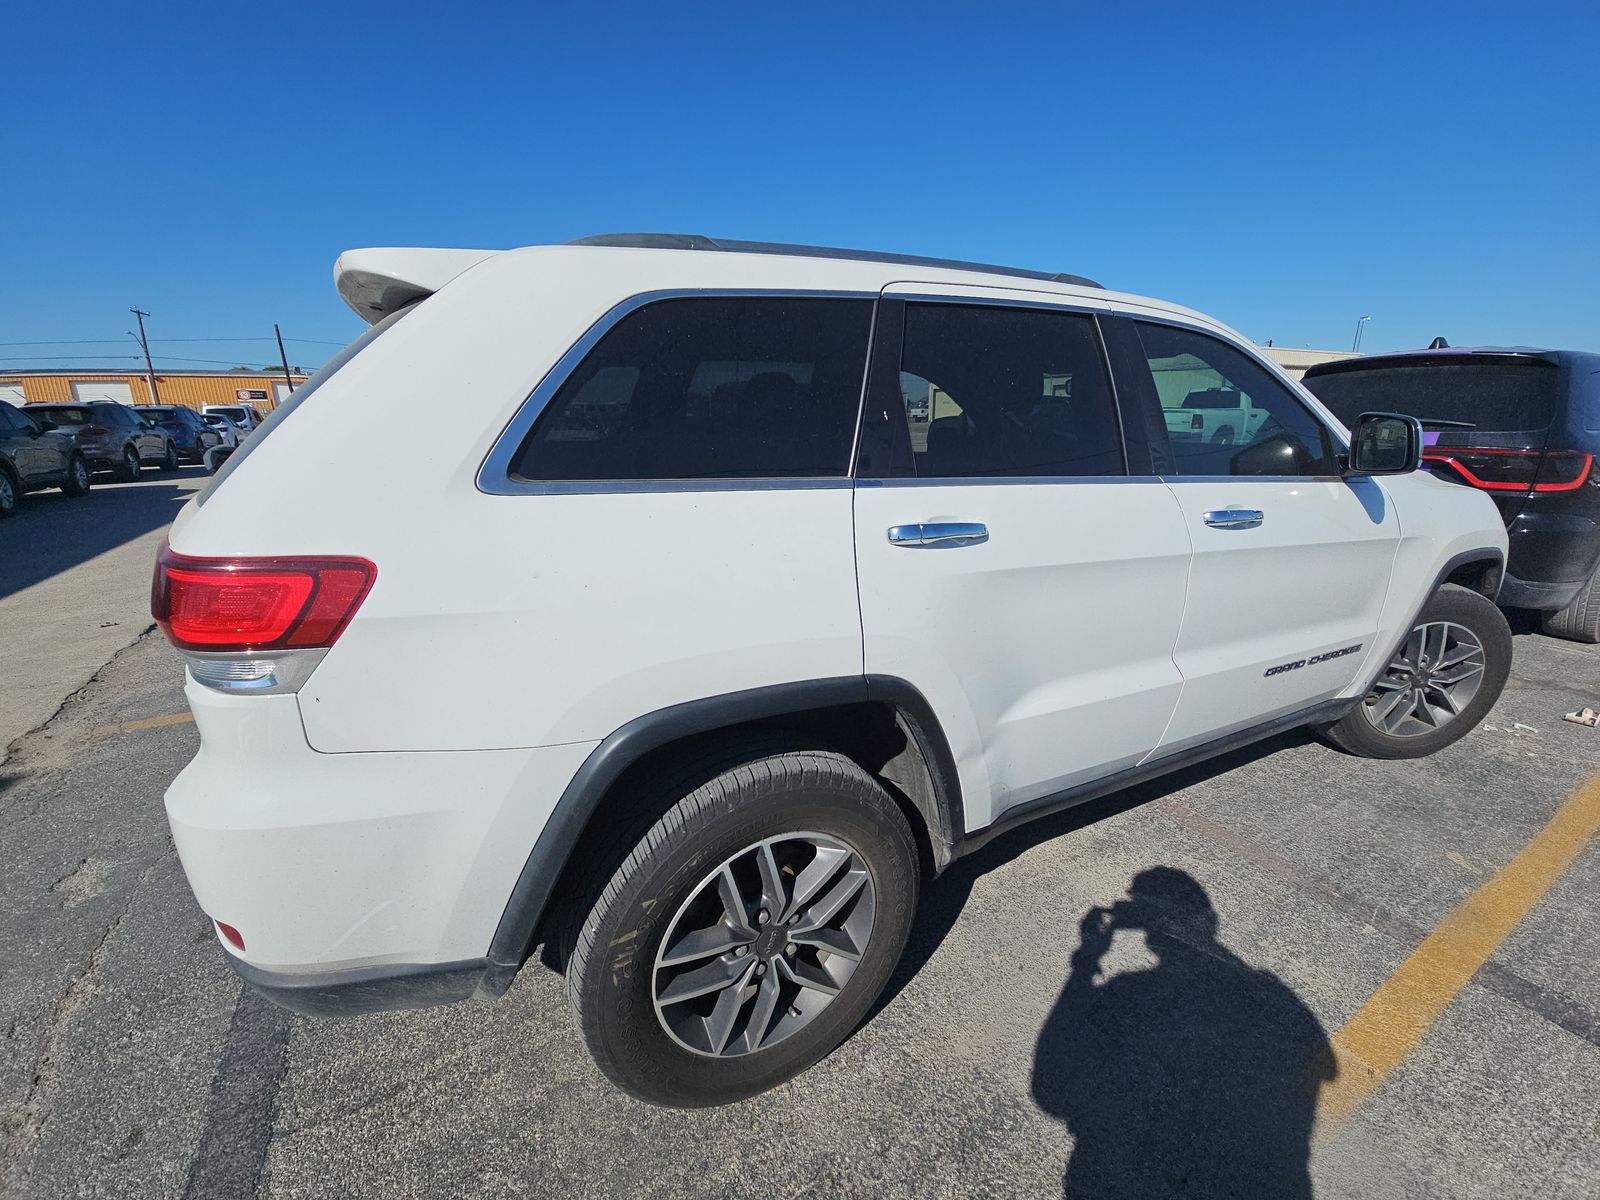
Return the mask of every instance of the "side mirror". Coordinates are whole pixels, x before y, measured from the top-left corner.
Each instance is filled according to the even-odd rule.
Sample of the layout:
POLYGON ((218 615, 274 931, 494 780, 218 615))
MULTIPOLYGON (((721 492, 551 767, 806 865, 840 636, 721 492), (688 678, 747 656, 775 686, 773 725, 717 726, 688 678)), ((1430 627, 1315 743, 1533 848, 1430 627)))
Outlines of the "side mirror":
POLYGON ((1347 477, 1405 474, 1416 470, 1421 462, 1423 435, 1421 423, 1417 418, 1393 413, 1365 413, 1359 417, 1352 432, 1348 462, 1343 474, 1347 477))

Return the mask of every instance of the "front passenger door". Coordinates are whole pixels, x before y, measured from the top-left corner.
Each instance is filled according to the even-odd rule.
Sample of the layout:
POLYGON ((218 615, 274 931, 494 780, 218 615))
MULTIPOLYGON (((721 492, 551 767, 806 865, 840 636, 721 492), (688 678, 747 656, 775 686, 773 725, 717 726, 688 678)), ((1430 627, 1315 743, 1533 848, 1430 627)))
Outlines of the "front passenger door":
POLYGON ((1333 437, 1297 395, 1245 350, 1199 329, 1118 317, 1105 321, 1120 397, 1140 409, 1156 470, 1175 496, 1194 549, 1184 615, 1174 654, 1184 682, 1181 699, 1156 754, 1157 758, 1334 698, 1353 683, 1377 629, 1400 533, 1397 518, 1378 480, 1341 478, 1333 437), (1226 429, 1209 415, 1226 412, 1245 416, 1226 429))

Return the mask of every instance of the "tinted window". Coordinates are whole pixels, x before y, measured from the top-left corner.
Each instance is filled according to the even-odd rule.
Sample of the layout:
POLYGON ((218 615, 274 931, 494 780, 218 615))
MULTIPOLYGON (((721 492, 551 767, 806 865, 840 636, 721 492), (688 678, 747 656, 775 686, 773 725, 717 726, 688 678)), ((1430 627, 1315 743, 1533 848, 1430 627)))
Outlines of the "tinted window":
POLYGON ((11 425, 15 431, 23 433, 30 433, 38 431, 39 427, 24 413, 10 405, 0 405, 9 417, 11 425))
POLYGON ((1144 393, 1147 403, 1158 405, 1168 445, 1157 457, 1164 461, 1164 471, 1173 475, 1336 475, 1331 443, 1323 426, 1291 391, 1245 353, 1219 340, 1191 330, 1151 323, 1137 322, 1146 375, 1131 382, 1130 394, 1144 393))
POLYGON ((241 407, 234 407, 226 408, 213 406, 211 410, 214 413, 219 413, 228 417, 236 421, 242 422, 246 419, 245 414, 245 410, 241 407))
POLYGON ((1013 476, 1066 477, 1123 474, 1124 465, 1114 409, 1092 317, 1022 308, 913 303, 906 306, 898 385, 915 476, 926 478, 1013 476))
POLYGON ((7 433, 16 431, 21 429, 21 422, 14 415, 15 410, 8 403, 0 402, 0 433, 7 433))
POLYGON ((86 425, 93 423, 93 417, 90 409, 82 407, 51 407, 37 410, 38 414, 50 420, 59 426, 86 425))
POLYGON ((551 400, 511 465, 512 475, 529 480, 642 480, 846 476, 859 405, 872 312, 870 300, 771 298, 685 298, 651 303, 626 316, 597 343, 551 400))
POLYGON ((1361 413, 1371 411, 1397 412, 1415 417, 1468 422, 1484 432, 1544 431, 1549 426, 1556 406, 1558 370, 1555 365, 1536 360, 1512 361, 1419 362, 1414 364, 1348 368, 1306 378, 1303 384, 1349 427, 1361 413))

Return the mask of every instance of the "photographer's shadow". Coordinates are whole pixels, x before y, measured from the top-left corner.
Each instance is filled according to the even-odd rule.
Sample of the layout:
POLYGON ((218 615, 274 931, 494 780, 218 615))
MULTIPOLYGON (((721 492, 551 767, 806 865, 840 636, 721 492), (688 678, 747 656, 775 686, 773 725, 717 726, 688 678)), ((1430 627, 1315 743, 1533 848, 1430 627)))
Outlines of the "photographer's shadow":
POLYGON ((1217 918, 1205 889, 1183 870, 1158 866, 1136 875, 1125 898, 1108 909, 1095 907, 1084 916, 1068 979, 1038 1041, 1031 1089, 1042 1110, 1066 1123, 1076 1142, 1063 1179, 1066 1197, 1311 1197, 1308 1162, 1318 1089, 1335 1072, 1328 1038, 1316 1018, 1278 976, 1247 964, 1216 939, 1217 918), (1141 931, 1157 965, 1096 979, 1115 931, 1141 931))

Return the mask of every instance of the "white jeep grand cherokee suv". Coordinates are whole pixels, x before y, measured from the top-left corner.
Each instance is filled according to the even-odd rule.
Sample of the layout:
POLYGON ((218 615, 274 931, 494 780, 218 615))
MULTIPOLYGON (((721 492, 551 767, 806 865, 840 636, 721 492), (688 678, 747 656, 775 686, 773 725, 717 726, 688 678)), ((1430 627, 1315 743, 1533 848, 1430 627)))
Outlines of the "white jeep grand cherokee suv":
POLYGON ((1435 752, 1473 728, 1502 689, 1512 649, 1496 596, 1507 532, 1487 496, 1416 472, 1421 432, 1410 417, 1364 416, 1353 435, 1236 333, 1197 313, 1067 276, 915 258, 660 235, 624 235, 510 251, 351 250, 335 266, 338 291, 374 327, 272 414, 174 524, 154 577, 154 615, 184 655, 202 749, 165 795, 173 833, 194 892, 244 979, 291 1009, 327 1015, 500 995, 534 952, 565 973, 579 1028, 601 1070, 636 1096, 683 1107, 730 1101, 773 1086, 829 1053, 867 1013, 903 951, 922 880, 1017 824, 1290 727, 1311 724, 1348 752, 1399 759, 1435 752), (1171 437, 1168 416, 1197 391, 1238 393, 1262 420, 1232 441, 1171 437), (414 422, 387 420, 396 410, 428 415, 427 454, 417 453, 414 422), (350 469, 350 444, 368 447, 371 470, 350 469))

